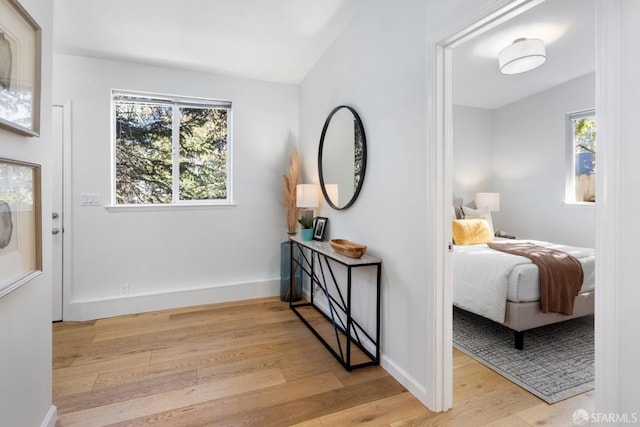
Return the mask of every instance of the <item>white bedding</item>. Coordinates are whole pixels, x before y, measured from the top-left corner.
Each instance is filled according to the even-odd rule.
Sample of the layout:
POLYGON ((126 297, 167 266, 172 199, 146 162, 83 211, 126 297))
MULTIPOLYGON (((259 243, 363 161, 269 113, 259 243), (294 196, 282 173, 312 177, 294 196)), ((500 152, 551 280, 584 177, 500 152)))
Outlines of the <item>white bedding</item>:
MULTIPOLYGON (((538 268, 527 258, 492 250, 485 244, 479 245, 454 246, 453 257, 453 297, 454 305, 501 323, 505 320, 506 301, 521 302, 537 301, 540 297, 539 278, 538 268)), ((569 253, 580 261, 584 272, 584 281, 580 292, 592 291, 595 286, 595 254, 593 249, 576 247, 532 240, 518 240, 525 241, 569 253)))

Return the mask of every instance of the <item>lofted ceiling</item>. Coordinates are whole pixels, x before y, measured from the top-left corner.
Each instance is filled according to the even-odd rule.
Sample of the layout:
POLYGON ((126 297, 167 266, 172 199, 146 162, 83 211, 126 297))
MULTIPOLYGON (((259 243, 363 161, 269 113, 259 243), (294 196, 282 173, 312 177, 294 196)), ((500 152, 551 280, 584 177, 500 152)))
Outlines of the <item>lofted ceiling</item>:
MULTIPOLYGON (((298 84, 342 31, 366 5, 365 0, 65 0, 54 0, 54 52, 90 56, 182 68, 270 81, 298 84)), ((593 71, 595 67, 595 0, 547 0, 541 4, 456 48, 454 52, 454 104, 493 109, 565 82, 593 71), (539 38, 545 40, 548 59, 542 67, 520 75, 501 75, 497 63, 497 53, 518 37, 539 38)))
POLYGON ((106 58, 182 68, 263 80, 298 84, 332 42, 354 17, 363 3, 361 0, 107 0, 54 0, 54 52, 106 58))
POLYGON ((595 0, 547 0, 539 5, 482 34, 454 49, 453 54, 453 75, 454 104, 489 109, 497 108, 595 71, 595 0), (522 74, 504 75, 499 72, 497 54, 516 39, 521 37, 542 39, 546 46, 547 61, 539 68, 522 74))

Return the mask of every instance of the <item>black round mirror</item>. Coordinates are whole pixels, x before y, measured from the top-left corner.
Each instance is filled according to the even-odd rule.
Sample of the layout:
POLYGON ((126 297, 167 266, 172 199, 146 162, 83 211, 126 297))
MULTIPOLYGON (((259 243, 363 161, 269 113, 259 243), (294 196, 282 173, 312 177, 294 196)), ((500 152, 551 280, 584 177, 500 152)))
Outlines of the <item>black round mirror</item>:
POLYGON ((348 208, 354 203, 358 196, 364 180, 367 154, 365 134, 361 119, 353 108, 346 106, 338 106, 332 110, 325 122, 321 135, 318 158, 318 168, 321 188, 325 199, 332 208, 340 210, 348 208))

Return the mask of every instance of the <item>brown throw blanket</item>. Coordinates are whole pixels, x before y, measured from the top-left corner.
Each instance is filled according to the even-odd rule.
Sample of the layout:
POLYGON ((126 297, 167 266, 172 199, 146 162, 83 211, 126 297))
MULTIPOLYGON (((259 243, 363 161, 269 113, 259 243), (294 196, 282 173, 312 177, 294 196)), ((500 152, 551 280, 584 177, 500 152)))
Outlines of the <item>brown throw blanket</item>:
POLYGON ((540 246, 526 242, 516 243, 488 243, 489 247, 496 250, 529 258, 539 268, 540 276, 541 308, 543 312, 554 312, 569 315, 573 313, 574 301, 582 286, 584 274, 581 264, 576 258, 564 252, 540 246))

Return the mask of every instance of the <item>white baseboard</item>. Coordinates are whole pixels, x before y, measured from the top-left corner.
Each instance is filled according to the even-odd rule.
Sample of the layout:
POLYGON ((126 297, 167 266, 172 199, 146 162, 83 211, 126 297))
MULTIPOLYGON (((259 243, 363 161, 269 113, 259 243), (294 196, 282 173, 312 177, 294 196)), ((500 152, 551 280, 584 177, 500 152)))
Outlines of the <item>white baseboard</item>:
POLYGON ((54 405, 52 405, 46 415, 41 424, 41 427, 55 427, 55 425, 57 421, 57 407, 54 405))
POLYGON ((433 404, 427 394, 425 386, 421 384, 414 378, 390 359, 383 354, 381 354, 381 358, 380 365, 393 377, 423 404, 429 409, 432 410, 433 404))
POLYGON ((136 294, 109 298, 85 300, 74 300, 64 308, 63 320, 74 321, 83 321, 167 309, 225 302, 245 300, 279 295, 280 287, 279 279, 267 281, 213 286, 205 288, 195 288, 156 293, 136 294))

